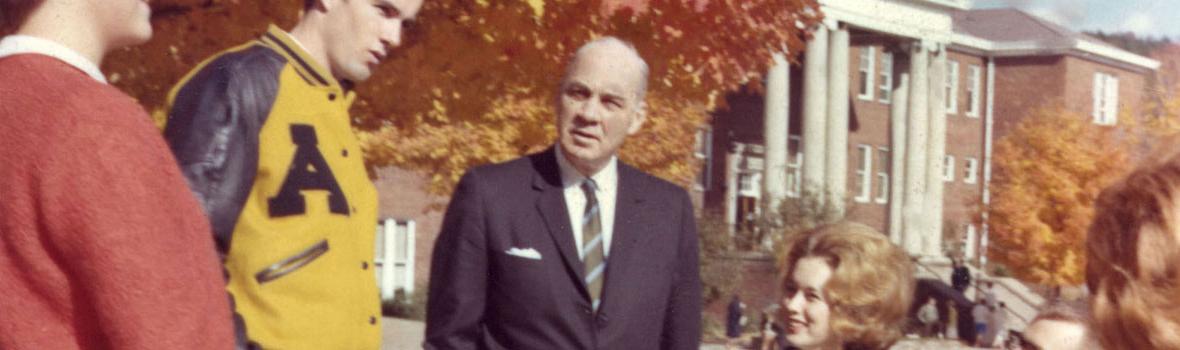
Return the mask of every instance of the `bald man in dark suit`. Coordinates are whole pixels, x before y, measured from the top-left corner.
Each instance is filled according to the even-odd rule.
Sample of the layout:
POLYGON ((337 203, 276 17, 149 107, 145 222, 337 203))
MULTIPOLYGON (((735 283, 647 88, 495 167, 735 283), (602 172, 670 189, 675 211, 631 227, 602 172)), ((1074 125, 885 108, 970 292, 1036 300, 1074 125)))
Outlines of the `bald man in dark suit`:
POLYGON ((608 36, 580 47, 567 69, 557 100, 557 142, 548 150, 508 162, 472 169, 462 178, 451 201, 433 255, 427 315, 426 349, 510 349, 514 350, 633 349, 699 349, 701 300, 697 237, 692 205, 685 190, 618 161, 616 154, 626 137, 639 131, 645 120, 644 101, 648 67, 630 44, 608 36))

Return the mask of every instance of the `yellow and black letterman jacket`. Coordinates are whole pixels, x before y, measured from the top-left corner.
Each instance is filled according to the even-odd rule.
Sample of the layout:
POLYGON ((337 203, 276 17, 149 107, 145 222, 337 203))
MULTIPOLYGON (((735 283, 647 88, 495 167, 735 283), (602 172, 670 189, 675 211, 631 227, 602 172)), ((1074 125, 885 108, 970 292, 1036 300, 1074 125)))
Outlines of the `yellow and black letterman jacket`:
POLYGON ((286 33, 273 25, 263 37, 210 58, 187 75, 169 94, 169 115, 164 134, 189 183, 209 216, 228 277, 228 290, 235 308, 235 325, 239 327, 239 345, 275 349, 379 349, 381 335, 379 294, 373 270, 377 194, 363 166, 363 157, 347 113, 355 93, 345 90, 286 33))

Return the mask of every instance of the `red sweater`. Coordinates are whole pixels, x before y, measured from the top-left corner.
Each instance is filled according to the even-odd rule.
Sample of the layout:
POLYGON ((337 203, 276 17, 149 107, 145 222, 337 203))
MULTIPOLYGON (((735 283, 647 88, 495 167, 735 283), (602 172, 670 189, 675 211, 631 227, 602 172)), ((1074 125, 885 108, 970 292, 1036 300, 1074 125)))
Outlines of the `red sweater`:
POLYGON ((0 349, 230 349, 233 338, 227 296, 207 221, 186 186, 174 159, 148 116, 136 102, 113 87, 98 82, 65 63, 43 55, 25 54, 0 58, 0 349))

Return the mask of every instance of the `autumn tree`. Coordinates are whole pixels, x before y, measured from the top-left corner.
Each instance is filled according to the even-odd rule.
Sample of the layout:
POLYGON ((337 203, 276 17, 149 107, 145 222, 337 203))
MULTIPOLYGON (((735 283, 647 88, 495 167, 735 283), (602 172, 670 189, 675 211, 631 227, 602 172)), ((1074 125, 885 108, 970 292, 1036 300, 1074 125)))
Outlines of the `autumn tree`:
MULTIPOLYGON (((650 0, 646 1, 500 0, 427 0, 414 25, 407 28, 403 47, 396 49, 370 80, 357 86, 359 97, 352 112, 366 150, 367 162, 371 167, 396 166, 416 170, 431 177, 430 191, 447 195, 464 170, 471 166, 509 159, 548 147, 553 139, 553 95, 570 54, 583 43, 600 35, 614 35, 633 42, 650 65, 647 123, 641 133, 630 138, 621 153, 623 160, 667 179, 687 185, 698 170, 691 153, 694 131, 706 123, 710 110, 718 108, 717 97, 744 84, 756 86, 769 65, 772 52, 802 52, 804 30, 820 20, 816 0, 650 0)), ((302 0, 162 0, 153 2, 156 37, 148 44, 114 54, 104 66, 115 84, 139 98, 157 118, 164 118, 163 102, 170 87, 201 60, 221 50, 259 36, 272 21, 288 29, 298 15, 302 0)))
POLYGON ((991 184, 992 202, 988 209, 989 238, 993 248, 988 248, 988 256, 1008 267, 1015 277, 1030 282, 1047 285, 1074 285, 1082 283, 1085 263, 1084 243, 1093 213, 1093 201, 1104 187, 1130 170, 1133 146, 1143 137, 1136 119, 1127 115, 1120 119, 1120 126, 1102 126, 1091 123, 1089 117, 1059 108, 1044 108, 1017 123, 1008 135, 998 141, 994 149, 993 178, 991 184))

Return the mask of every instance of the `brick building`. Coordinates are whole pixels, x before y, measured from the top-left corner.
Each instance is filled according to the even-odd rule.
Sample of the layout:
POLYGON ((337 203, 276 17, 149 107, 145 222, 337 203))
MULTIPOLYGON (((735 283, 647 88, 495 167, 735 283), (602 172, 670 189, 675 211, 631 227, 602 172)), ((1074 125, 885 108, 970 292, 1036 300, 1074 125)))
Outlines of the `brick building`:
MULTIPOLYGON (((970 218, 977 206, 987 202, 991 144, 1014 122, 1045 104, 1058 103, 1103 124, 1117 123, 1117 112, 1140 107, 1151 75, 1160 63, 1107 45, 1015 9, 970 10, 970 0, 819 0, 825 19, 801 56, 802 65, 786 64, 781 56, 768 74, 766 96, 744 91, 727 95, 727 108, 698 133, 696 155, 706 161, 697 185, 691 190, 703 210, 719 211, 737 235, 753 229, 742 221, 759 217, 770 202, 799 198, 810 190, 829 198, 845 198, 843 209, 851 219, 876 227, 916 257, 937 261, 955 244, 975 258, 986 243, 986 227, 976 227, 970 218)), ((382 169, 378 175, 382 217, 400 219, 398 239, 379 242, 397 255, 386 264, 397 267, 397 287, 423 286, 428 276, 430 255, 447 199, 425 193, 423 177, 400 169, 382 169)))
POLYGON ((779 64, 768 76, 766 96, 742 92, 728 95, 729 110, 718 113, 713 124, 698 136, 708 148, 697 152, 709 158, 698 189, 703 192, 704 207, 718 209, 738 235, 753 229, 746 219, 759 217, 771 202, 811 195, 839 205, 849 218, 880 229, 915 256, 939 261, 948 249, 960 249, 977 258, 986 228, 973 224, 974 211, 988 200, 991 145, 1017 121, 1044 106, 1058 105, 1091 118, 1095 124, 1116 125, 1119 111, 1136 111, 1144 102, 1148 81, 1159 64, 1015 9, 969 9, 969 1, 920 1, 820 0, 826 18, 801 56, 802 65, 779 64), (821 159, 814 166, 807 159, 821 159))

